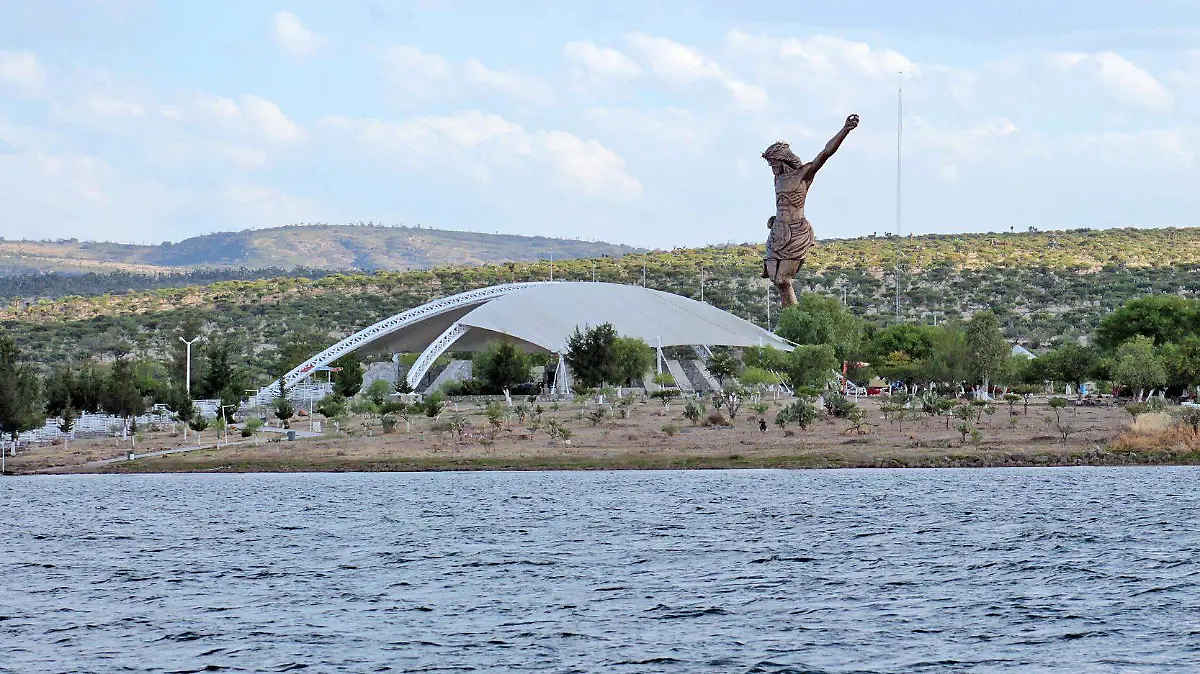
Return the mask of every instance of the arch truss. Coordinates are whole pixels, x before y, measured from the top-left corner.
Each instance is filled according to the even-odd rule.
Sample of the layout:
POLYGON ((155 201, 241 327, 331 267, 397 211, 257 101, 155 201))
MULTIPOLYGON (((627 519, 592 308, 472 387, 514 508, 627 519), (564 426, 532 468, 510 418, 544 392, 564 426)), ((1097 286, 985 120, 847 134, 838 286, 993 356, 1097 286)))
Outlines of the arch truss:
MULTIPOLYGON (((387 318, 359 331, 316 354, 289 372, 284 377, 285 386, 289 387, 301 381, 316 368, 327 365, 345 355, 356 351, 364 346, 430 317, 485 302, 521 289, 550 283, 543 281, 505 284, 469 291, 433 301, 387 318)), ((421 354, 417 362, 425 361, 423 369, 419 372, 418 381, 437 358, 466 331, 455 323, 421 354)), ((409 382, 418 369, 415 363, 409 374, 409 382)))

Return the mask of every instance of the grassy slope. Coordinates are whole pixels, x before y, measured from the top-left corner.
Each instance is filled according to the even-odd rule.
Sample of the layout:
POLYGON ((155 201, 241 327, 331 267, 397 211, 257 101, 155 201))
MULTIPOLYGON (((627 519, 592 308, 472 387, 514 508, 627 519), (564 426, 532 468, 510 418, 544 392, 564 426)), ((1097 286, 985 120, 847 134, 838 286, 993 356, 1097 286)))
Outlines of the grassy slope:
MULTIPOLYGON (((890 315, 894 294, 893 265, 898 258, 905 263, 902 284, 906 315, 911 321, 966 314, 985 307, 999 310, 1009 337, 1037 347, 1089 332, 1103 314, 1133 297, 1158 292, 1200 295, 1200 228, 969 235, 827 241, 817 248, 801 282, 808 289, 846 296, 854 312, 883 322, 890 315)), ((316 280, 291 278, 223 282, 210 285, 138 292, 120 296, 70 297, 0 311, 0 319, 32 356, 47 362, 87 356, 116 341, 131 344, 136 351, 160 356, 174 339, 173 329, 185 315, 196 314, 208 321, 211 329, 243 342, 260 357, 299 330, 315 331, 328 343, 386 316, 437 297, 511 280, 541 280, 550 276, 548 262, 441 268, 431 270, 330 276, 316 280)), ((703 274, 706 301, 763 325, 765 283, 760 277, 762 246, 745 245, 648 253, 595 261, 598 279, 624 283, 640 283, 644 261, 649 287, 697 297, 703 274)), ((555 278, 590 280, 593 260, 556 262, 555 278)))
POLYGON ((558 258, 620 255, 635 250, 631 247, 574 240, 397 227, 346 225, 304 225, 211 234, 154 246, 97 242, 0 241, 0 274, 36 271, 105 271, 120 270, 144 273, 202 266, 228 266, 254 268, 277 267, 281 268, 306 267, 343 270, 418 269, 444 264, 477 264, 548 258, 552 252, 558 258))

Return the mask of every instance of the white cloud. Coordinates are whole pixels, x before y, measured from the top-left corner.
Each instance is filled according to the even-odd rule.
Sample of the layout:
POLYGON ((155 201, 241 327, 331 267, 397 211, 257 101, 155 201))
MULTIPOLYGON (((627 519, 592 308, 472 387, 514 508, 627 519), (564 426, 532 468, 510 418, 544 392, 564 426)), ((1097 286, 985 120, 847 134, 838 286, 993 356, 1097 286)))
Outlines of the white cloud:
POLYGON ((121 100, 105 95, 91 95, 85 99, 84 104, 89 111, 97 115, 123 117, 141 117, 145 115, 145 108, 141 105, 121 100))
POLYGON ((273 102, 254 95, 242 95, 240 104, 229 98, 207 94, 198 94, 195 99, 195 106, 223 126, 241 130, 262 139, 279 144, 292 144, 304 141, 308 137, 305 129, 290 118, 273 102))
POLYGON ((281 10, 272 15, 270 22, 271 35, 279 47, 295 58, 304 58, 311 57, 325 45, 327 41, 321 36, 305 27, 299 18, 293 13, 281 10))
POLYGON ((1099 160, 1128 167, 1135 164, 1158 165, 1164 162, 1179 167, 1189 168, 1194 166, 1195 152, 1188 134, 1183 129, 1150 129, 1131 132, 1115 132, 1069 136, 1064 143, 1068 150, 1087 155, 1099 160))
POLYGON ((658 153, 668 148, 672 154, 683 153, 694 155, 704 152, 721 123, 706 116, 682 108, 669 108, 644 111, 632 108, 609 108, 597 106, 590 109, 585 113, 585 118, 596 123, 611 137, 627 139, 638 146, 653 146, 658 153))
POLYGON ((564 46, 564 54, 568 61, 572 63, 578 76, 607 78, 617 80, 626 80, 634 78, 641 74, 641 68, 629 57, 616 49, 597 46, 587 41, 571 41, 564 46))
POLYGON ((472 58, 465 64, 465 77, 470 84, 497 91, 516 99, 538 104, 550 103, 554 98, 548 86, 539 79, 519 74, 489 69, 476 59, 472 58))
POLYGON ((21 50, 17 51, 7 50, 0 50, 0 84, 8 85, 18 89, 33 91, 41 89, 45 84, 45 74, 38 58, 33 52, 21 50))
POLYGON ((451 72, 450 64, 443 58, 435 54, 426 53, 415 47, 401 45, 375 51, 376 55, 383 68, 385 79, 391 84, 412 95, 427 95, 444 86, 450 78, 451 72))
POLYGON ((1161 111, 1170 110, 1174 104, 1174 97, 1169 89, 1148 72, 1120 55, 1110 51, 1090 54, 1061 52, 1049 54, 1048 59, 1051 65, 1065 72, 1072 73, 1081 72, 1092 78, 1116 99, 1132 106, 1161 111))
POLYGON ((253 184, 232 184, 223 189, 222 196, 243 221, 249 221, 256 227, 278 226, 319 219, 317 205, 311 200, 294 196, 282 190, 253 184))
POLYGON ((279 143, 288 144, 302 141, 307 137, 304 129, 282 112, 278 105, 272 102, 253 95, 247 95, 242 97, 242 104, 245 118, 257 131, 270 140, 279 143))
POLYGON ((355 138, 365 147, 402 158, 414 167, 424 167, 426 159, 434 159, 438 165, 452 164, 486 182, 492 179, 490 168, 530 165, 551 169, 550 178, 570 191, 590 196, 606 196, 618 199, 636 198, 642 194, 641 182, 627 173, 625 160, 597 140, 584 139, 564 131, 529 131, 517 124, 497 115, 478 111, 470 111, 446 116, 424 116, 396 123, 374 119, 354 120, 341 117, 326 117, 321 125, 355 138))
POLYGON ((741 107, 750 110, 759 110, 767 105, 767 93, 761 88, 737 78, 699 50, 663 37, 652 36, 642 33, 632 33, 626 37, 632 49, 648 62, 651 70, 662 79, 677 85, 686 85, 708 81, 715 82, 724 87, 741 107))

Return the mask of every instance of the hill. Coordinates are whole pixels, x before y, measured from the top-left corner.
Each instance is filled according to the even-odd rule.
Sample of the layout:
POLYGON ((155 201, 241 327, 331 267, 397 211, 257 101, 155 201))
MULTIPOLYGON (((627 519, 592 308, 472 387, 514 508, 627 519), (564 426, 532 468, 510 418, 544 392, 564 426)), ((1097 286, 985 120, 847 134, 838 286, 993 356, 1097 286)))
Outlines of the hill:
MULTIPOLYGON (((843 297, 852 312, 880 325, 893 320, 897 262, 901 261, 900 287, 905 321, 933 322, 959 318, 986 307, 998 312, 1007 337, 1037 349, 1089 334, 1103 315, 1134 297, 1160 292, 1200 298, 1200 228, 1048 232, 858 239, 821 242, 798 282, 802 289, 843 297)), ((286 352, 309 354, 381 318, 441 296, 503 282, 549 279, 550 263, 543 261, 508 265, 448 266, 427 270, 365 274, 333 274, 317 279, 293 277, 237 281, 91 297, 67 297, 0 309, 0 325, 12 332, 31 357, 49 363, 107 352, 131 351, 162 357, 175 348, 177 327, 190 320, 204 324, 211 335, 235 341, 262 383, 278 371, 286 352)), ((769 306, 773 315, 779 300, 760 277, 762 245, 743 245, 632 254, 619 258, 556 261, 553 278, 638 283, 645 277, 647 286, 704 300, 764 326, 769 306)))
POLYGON ((288 270, 299 267, 332 270, 357 270, 361 271, 422 269, 445 264, 471 265, 556 258, 619 256, 639 249, 627 246, 581 240, 441 230, 403 226, 313 224, 217 233, 156 245, 142 245, 70 240, 50 241, 0 241, 0 275, 39 272, 96 272, 153 273, 215 267, 288 270))

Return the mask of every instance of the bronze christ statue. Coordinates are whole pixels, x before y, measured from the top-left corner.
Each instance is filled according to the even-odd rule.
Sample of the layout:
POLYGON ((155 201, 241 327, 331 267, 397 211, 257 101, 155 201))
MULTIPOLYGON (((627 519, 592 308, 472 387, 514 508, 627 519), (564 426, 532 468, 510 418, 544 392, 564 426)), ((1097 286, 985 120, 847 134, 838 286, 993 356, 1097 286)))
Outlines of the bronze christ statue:
POLYGON ((850 131, 858 127, 859 115, 853 114, 847 118, 843 127, 811 162, 806 163, 794 154, 786 142, 775 142, 762 155, 771 168, 774 175, 777 212, 767 220, 770 233, 767 241, 763 272, 763 278, 771 279, 780 292, 783 309, 798 303, 792 282, 816 241, 810 221, 805 218, 804 207, 809 188, 817 172, 837 150, 850 131))

